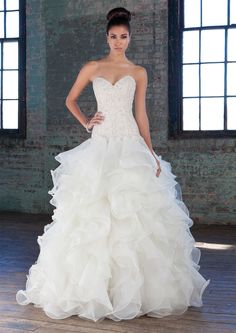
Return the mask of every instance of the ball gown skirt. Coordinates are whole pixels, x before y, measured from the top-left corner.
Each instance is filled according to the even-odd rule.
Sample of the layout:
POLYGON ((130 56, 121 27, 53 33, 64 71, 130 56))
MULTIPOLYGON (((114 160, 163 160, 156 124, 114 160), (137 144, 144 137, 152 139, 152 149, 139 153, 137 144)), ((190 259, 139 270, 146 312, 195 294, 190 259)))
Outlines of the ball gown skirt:
POLYGON ((61 319, 76 315, 87 320, 98 321, 108 318, 117 321, 130 319, 144 315, 160 318, 169 315, 182 315, 190 306, 201 307, 203 294, 210 281, 205 279, 199 272, 200 252, 190 231, 193 222, 182 199, 180 184, 176 181, 170 164, 155 153, 155 157, 159 160, 162 170, 159 177, 156 176, 157 164, 140 133, 132 113, 132 106, 136 85, 134 78, 127 74, 113 85, 103 77, 97 77, 92 83, 99 111, 106 115, 103 123, 94 126, 91 137, 72 149, 62 152, 54 157, 61 164, 52 171, 53 188, 48 192, 52 197, 50 202, 54 207, 51 223, 44 227, 44 233, 37 240, 40 250, 37 260, 30 268, 27 277, 25 290, 17 290, 16 299, 21 306, 31 303, 36 307, 42 308, 47 316, 54 319, 61 319))

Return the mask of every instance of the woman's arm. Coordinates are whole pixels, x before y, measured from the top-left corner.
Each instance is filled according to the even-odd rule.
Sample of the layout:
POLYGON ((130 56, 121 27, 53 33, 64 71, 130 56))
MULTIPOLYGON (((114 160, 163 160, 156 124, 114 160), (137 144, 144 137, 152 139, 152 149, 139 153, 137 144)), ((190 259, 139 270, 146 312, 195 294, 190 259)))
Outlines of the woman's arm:
POLYGON ((149 149, 157 162, 159 169, 157 173, 158 176, 161 170, 160 166, 160 162, 155 157, 152 145, 149 126, 149 122, 146 110, 146 93, 148 81, 148 78, 146 70, 144 67, 139 66, 139 69, 137 74, 137 78, 136 83, 137 81, 135 96, 135 119, 139 128, 139 131, 141 135, 144 139, 149 149))
POLYGON ((135 99, 135 119, 139 128, 140 133, 144 139, 152 154, 153 154, 153 151, 151 139, 150 135, 149 122, 146 110, 146 93, 148 81, 148 78, 146 70, 144 67, 139 66, 139 69, 137 74, 137 78, 136 82, 137 82, 136 88, 135 99))
POLYGON ((97 123, 100 123, 103 118, 100 115, 100 113, 98 113, 91 119, 85 116, 85 115, 80 109, 77 103, 77 100, 80 95, 84 89, 90 82, 90 77, 93 75, 97 68, 97 62, 95 61, 89 61, 82 67, 75 81, 66 98, 65 104, 69 110, 80 123, 86 128, 86 124, 89 122, 89 128, 97 123))

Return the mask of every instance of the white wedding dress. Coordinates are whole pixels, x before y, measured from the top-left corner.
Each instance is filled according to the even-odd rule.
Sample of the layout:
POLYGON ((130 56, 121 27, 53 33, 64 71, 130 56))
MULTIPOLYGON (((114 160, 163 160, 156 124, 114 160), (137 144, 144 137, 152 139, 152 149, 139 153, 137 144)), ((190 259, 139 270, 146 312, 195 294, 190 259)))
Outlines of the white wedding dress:
POLYGON ((93 321, 109 318, 116 321, 147 315, 160 318, 169 315, 182 315, 189 306, 203 306, 202 295, 210 280, 206 280, 199 272, 200 251, 195 245, 195 241, 190 231, 193 222, 181 196, 181 188, 172 172, 170 163, 155 154, 160 163, 162 170, 159 177, 156 176, 157 164, 140 133, 132 111, 136 82, 132 76, 126 75, 113 85, 103 77, 98 77, 92 82, 98 108, 105 116, 103 123, 95 125, 90 138, 74 148, 58 154, 55 158, 60 164, 55 170, 51 170, 54 186, 48 193, 52 195, 50 202, 55 207, 51 223, 45 226, 43 235, 37 237, 40 251, 37 261, 30 267, 25 290, 19 290, 16 295, 17 302, 22 305, 33 303, 35 307, 41 307, 49 318, 61 319, 74 315, 93 321))

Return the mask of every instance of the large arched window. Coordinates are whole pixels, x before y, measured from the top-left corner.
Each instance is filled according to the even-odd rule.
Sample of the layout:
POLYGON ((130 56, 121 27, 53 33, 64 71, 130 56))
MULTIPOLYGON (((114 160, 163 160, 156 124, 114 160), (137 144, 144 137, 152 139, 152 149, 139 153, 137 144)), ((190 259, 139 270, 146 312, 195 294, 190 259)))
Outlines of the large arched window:
POLYGON ((1 84, 0 89, 0 136, 13 137, 25 137, 26 127, 26 117, 25 113, 26 105, 26 100, 25 96, 26 92, 25 85, 26 75, 25 71, 26 67, 25 65, 26 61, 25 59, 26 51, 25 47, 26 43, 26 37, 25 28, 26 24, 25 19, 25 1, 17 0, 0 0, 0 81, 1 84))
POLYGON ((169 138, 224 137, 236 137, 236 0, 169 0, 169 58, 168 62, 169 72, 169 138))

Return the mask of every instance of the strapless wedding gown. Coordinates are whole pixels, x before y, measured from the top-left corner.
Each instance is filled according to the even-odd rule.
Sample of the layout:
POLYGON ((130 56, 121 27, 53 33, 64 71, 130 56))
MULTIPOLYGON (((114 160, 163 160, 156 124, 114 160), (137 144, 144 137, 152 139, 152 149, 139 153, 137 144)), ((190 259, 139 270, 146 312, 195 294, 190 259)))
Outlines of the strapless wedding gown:
POLYGON ((116 321, 147 315, 160 318, 169 315, 179 315, 185 312, 189 306, 199 307, 203 305, 202 295, 210 280, 206 280, 199 272, 200 251, 195 245, 195 241, 190 231, 193 222, 181 196, 181 188, 172 172, 170 163, 155 154, 160 163, 162 170, 159 177, 156 176, 157 164, 140 133, 132 111, 136 82, 132 76, 126 75, 113 85, 103 77, 98 77, 92 82, 98 108, 105 116, 103 123, 94 126, 91 137, 74 148, 58 154, 55 158, 60 164, 56 169, 51 171, 54 186, 48 193, 52 195, 50 202, 54 207, 51 223, 45 226, 43 235, 37 237, 40 251, 37 261, 29 269, 25 290, 19 290, 16 295, 17 302, 22 305, 33 303, 35 307, 41 307, 49 318, 61 319, 74 315, 93 321, 109 318, 116 321))

